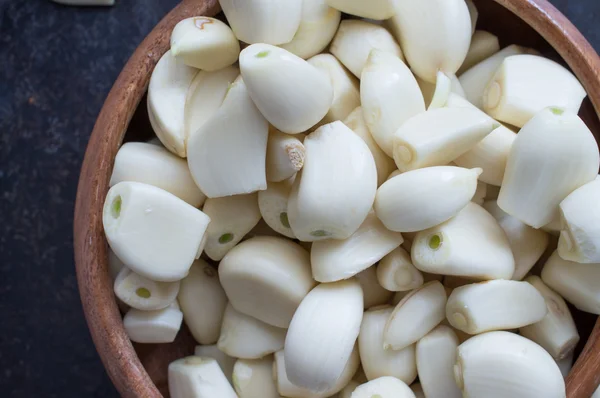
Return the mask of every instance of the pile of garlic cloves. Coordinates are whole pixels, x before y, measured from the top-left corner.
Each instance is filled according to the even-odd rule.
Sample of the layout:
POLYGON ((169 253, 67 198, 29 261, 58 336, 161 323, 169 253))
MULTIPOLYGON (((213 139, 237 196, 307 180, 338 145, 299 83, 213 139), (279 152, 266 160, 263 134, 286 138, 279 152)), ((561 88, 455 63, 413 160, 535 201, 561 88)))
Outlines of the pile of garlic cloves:
POLYGON ((342 398, 565 397, 565 381, 580 337, 567 303, 600 316, 600 157, 594 136, 577 114, 587 92, 569 70, 531 49, 512 45, 501 50, 496 35, 475 29, 478 11, 470 0, 219 0, 228 23, 202 16, 181 20, 172 32, 171 47, 157 63, 149 83, 147 109, 157 140, 124 144, 117 153, 103 214, 115 294, 124 313, 124 326, 131 340, 140 343, 172 343, 184 321, 199 345, 194 353, 169 365, 169 387, 172 398, 342 398))

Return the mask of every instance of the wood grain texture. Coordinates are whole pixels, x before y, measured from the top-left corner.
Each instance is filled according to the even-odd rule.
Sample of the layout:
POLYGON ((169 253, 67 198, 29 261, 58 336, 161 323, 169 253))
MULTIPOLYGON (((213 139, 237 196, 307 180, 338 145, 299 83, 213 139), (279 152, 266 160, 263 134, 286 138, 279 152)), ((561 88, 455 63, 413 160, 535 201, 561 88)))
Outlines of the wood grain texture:
MULTIPOLYGON (((151 72, 161 56, 169 47, 170 32, 175 23, 184 18, 196 15, 214 15, 219 11, 217 0, 186 0, 165 17, 140 45, 120 74, 108 96, 96 123, 89 142, 80 176, 75 213, 75 255, 80 293, 87 321, 95 344, 109 375, 123 397, 155 397, 168 396, 167 381, 167 366, 170 361, 192 353, 195 343, 186 327, 182 329, 174 343, 161 345, 131 344, 124 331, 120 315, 114 299, 107 264, 107 246, 102 227, 102 208, 115 155, 121 142, 149 138, 152 132, 148 122, 145 103, 145 95, 151 72)), ((597 112, 600 108, 600 58, 577 30, 564 16, 545 0, 475 0, 480 12, 478 28, 487 30, 499 36, 503 45, 515 43, 536 48, 545 55, 569 66, 585 86, 590 98, 584 102, 580 114, 600 143, 600 123, 597 112)), ((582 339, 581 353, 567 380, 567 397, 572 398, 589 398, 600 382, 600 322, 591 330, 596 317, 574 311, 582 339)))

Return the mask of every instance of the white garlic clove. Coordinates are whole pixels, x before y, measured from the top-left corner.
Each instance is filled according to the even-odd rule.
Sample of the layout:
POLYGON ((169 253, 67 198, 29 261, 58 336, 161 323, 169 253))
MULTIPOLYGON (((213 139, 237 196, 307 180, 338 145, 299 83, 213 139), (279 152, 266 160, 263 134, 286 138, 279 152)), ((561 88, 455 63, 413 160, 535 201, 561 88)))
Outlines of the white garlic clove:
POLYGON ((295 239, 295 235, 291 229, 288 216, 288 198, 294 180, 287 180, 277 183, 273 182, 269 183, 267 189, 258 193, 258 204, 263 220, 275 231, 289 238, 295 239))
POLYGON ((479 63, 497 53, 500 49, 499 41, 497 36, 489 32, 481 30, 476 30, 472 37, 470 47, 465 60, 457 72, 459 76, 463 73, 479 63))
POLYGON ((391 291, 387 290, 380 285, 378 281, 376 267, 372 266, 354 276, 359 282, 363 291, 364 307, 366 309, 387 304, 394 294, 391 291))
POLYGON ((275 381, 273 378, 273 368, 274 360, 272 355, 267 357, 253 360, 249 359, 238 359, 233 368, 233 385, 239 398, 280 398, 275 381))
POLYGON ((453 93, 463 98, 467 97, 456 75, 447 76, 444 72, 439 71, 437 75, 436 83, 430 83, 418 77, 416 79, 421 90, 425 102, 426 108, 433 109, 447 106, 448 101, 452 93, 453 93))
POLYGON ((266 167, 266 173, 267 181, 272 182, 280 182, 290 178, 296 174, 304 166, 305 148, 300 139, 296 136, 283 133, 275 129, 270 129, 267 148, 266 167))
POLYGON ((158 310, 144 311, 133 308, 129 309, 123 319, 123 326, 128 336, 133 342, 142 343, 169 343, 173 342, 181 326, 183 318, 182 312, 177 307, 175 302, 168 307, 158 310))
POLYGON ((387 376, 376 379, 370 381, 357 387, 352 394, 350 398, 371 398, 375 397, 388 398, 415 398, 415 396, 411 389, 402 381, 394 377, 387 376))
POLYGON ((116 296, 126 304, 133 308, 141 310, 157 310, 168 307, 176 298, 180 288, 180 281, 170 282, 156 282, 133 272, 125 266, 119 273, 114 282, 114 291, 116 296))
POLYGON ((394 2, 393 0, 376 0, 369 2, 365 2, 361 0, 326 0, 328 5, 337 9, 344 13, 374 20, 383 20, 388 19, 395 15, 394 2))
POLYGON ((168 368, 168 379, 169 393, 172 398, 188 398, 192 397, 203 398, 213 397, 226 398, 238 398, 238 397, 215 359, 208 357, 189 356, 175 361, 170 364, 168 368))
POLYGON ((377 278, 381 286, 389 291, 400 292, 406 292, 417 288, 423 285, 424 279, 422 274, 412 263, 409 255, 402 247, 398 247, 383 258, 377 266, 377 278))
POLYGON ((230 383, 234 382, 233 381, 233 376, 234 366, 236 363, 236 359, 227 355, 218 348, 217 345, 197 345, 194 351, 194 355, 200 357, 207 357, 215 359, 219 365, 219 366, 230 383))

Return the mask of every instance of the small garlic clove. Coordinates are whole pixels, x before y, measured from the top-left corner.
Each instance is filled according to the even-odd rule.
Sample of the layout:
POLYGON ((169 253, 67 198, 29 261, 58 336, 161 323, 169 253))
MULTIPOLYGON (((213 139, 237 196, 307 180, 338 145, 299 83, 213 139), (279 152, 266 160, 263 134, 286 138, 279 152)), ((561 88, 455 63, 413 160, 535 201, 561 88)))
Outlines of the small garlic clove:
POLYGON ((436 327, 445 318, 446 293, 442 284, 437 281, 432 281, 411 292, 400 301, 396 306, 393 312, 386 323, 384 331, 384 349, 400 350, 416 342, 436 327), (415 325, 409 329, 405 325, 415 325))
POLYGON ((377 278, 381 286, 389 291, 400 292, 406 292, 417 288, 423 285, 424 281, 422 273, 412 264, 410 256, 402 247, 398 247, 383 258, 377 266, 377 278))
POLYGON ((330 47, 330 52, 347 68, 358 78, 361 78, 362 71, 372 50, 375 49, 390 53, 403 60, 402 50, 390 32, 383 27, 366 21, 348 19, 342 21, 330 47))
POLYGON ((127 268, 123 267, 116 278, 114 284, 114 291, 116 296, 126 304, 133 308, 141 310, 158 310, 168 307, 176 298, 180 288, 180 281, 170 282, 157 282, 144 277, 133 272, 127 268))
POLYGON ((489 32, 481 30, 476 30, 472 37, 470 47, 465 60, 456 74, 460 76, 460 75, 474 66, 497 53, 500 49, 499 41, 497 36, 489 32))
POLYGON ((351 398, 398 398, 415 398, 415 396, 411 389, 402 381, 394 377, 387 376, 376 379, 370 381, 357 387, 352 394, 351 398))
POLYGON ((449 96, 452 91, 452 82, 451 78, 441 71, 438 71, 437 74, 435 88, 432 96, 428 106, 428 110, 431 110, 444 107, 448 100, 449 96))
POLYGON ((183 318, 182 312, 177 307, 175 302, 168 307, 158 310, 144 311, 133 308, 128 310, 123 319, 123 326, 128 336, 133 342, 142 343, 169 343, 173 342, 181 326, 183 318))
POLYGON ((479 17, 479 13, 477 8, 473 0, 466 0, 466 4, 468 8, 469 13, 471 22, 471 31, 473 35, 476 31, 475 32, 477 22, 479 17))
POLYGON ((281 182, 294 176, 304 166, 305 150, 301 140, 297 136, 286 134, 272 128, 269 133, 266 162, 266 174, 268 182, 281 182))
POLYGON ((328 5, 337 9, 344 13, 364 18, 376 20, 383 20, 388 19, 395 15, 394 2, 393 0, 374 0, 370 2, 365 2, 362 0, 326 0, 328 5))
POLYGON ((310 258, 308 252, 299 245, 284 238, 266 237, 255 237, 239 244, 231 250, 221 261, 219 267, 220 280, 227 295, 234 308, 239 311, 273 326, 284 328, 288 327, 293 315, 305 296, 315 286, 310 269, 310 258))
POLYGON ((586 125, 575 113, 557 108, 547 108, 535 115, 520 131, 512 147, 508 160, 504 178, 497 203, 502 210, 535 228, 539 228, 551 222, 558 214, 560 202, 576 189, 589 182, 593 181, 597 176, 600 163, 600 157, 594 136, 586 125))
POLYGON ((438 77, 435 84, 426 81, 418 77, 416 79, 424 99, 426 108, 430 108, 436 95, 435 104, 431 109, 443 107, 448 105, 448 102, 452 93, 465 99, 466 95, 458 79, 455 75, 448 76, 442 72, 438 72, 438 77))
POLYGON ((481 206, 483 206, 484 205, 485 197, 487 193, 487 189, 488 185, 484 182, 478 181, 476 191, 472 199, 473 202, 481 206))
POLYGON ((200 357, 207 357, 215 359, 219 365, 219 366, 231 384, 233 380, 233 372, 236 359, 231 357, 224 353, 215 345, 197 345, 194 351, 194 355, 200 357))
POLYGON ((175 361, 169 364, 168 371, 168 379, 169 393, 172 398, 185 398, 196 397, 201 398, 208 397, 231 398, 238 398, 235 392, 225 376, 218 363, 215 359, 208 357, 189 356, 175 361))
POLYGON ((233 368, 233 385, 239 398, 280 398, 277 391, 277 387, 272 375, 274 360, 272 356, 254 360, 248 359, 238 359, 233 368))
POLYGON ((269 183, 267 189, 258 193, 258 204, 263 220, 275 231, 289 238, 295 239, 295 235, 291 229, 288 216, 288 199, 293 182, 293 180, 288 180, 276 183, 274 182, 269 183))
POLYGON ((389 156, 393 156, 393 138, 396 131, 401 125, 414 116, 425 111, 424 100, 416 80, 409 69, 400 58, 389 52, 378 50, 372 50, 362 71, 360 89, 361 102, 364 119, 374 139, 383 151, 389 156))
POLYGON ((354 276, 359 282, 363 291, 364 307, 366 309, 387 304, 393 296, 392 292, 387 290, 380 285, 377 278, 376 266, 372 266, 354 276))

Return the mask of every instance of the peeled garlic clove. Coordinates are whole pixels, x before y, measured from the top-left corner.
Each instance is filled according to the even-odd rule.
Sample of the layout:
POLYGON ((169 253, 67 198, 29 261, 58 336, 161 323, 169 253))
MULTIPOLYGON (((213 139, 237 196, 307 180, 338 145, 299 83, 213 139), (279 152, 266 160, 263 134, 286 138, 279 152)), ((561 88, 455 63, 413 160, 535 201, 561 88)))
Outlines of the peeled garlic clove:
POLYGON ((440 325, 418 341, 416 345, 416 361, 420 382, 423 390, 427 396, 434 397, 462 398, 462 394, 454 379, 453 368, 456 360, 459 341, 456 335, 449 326, 440 325))
POLYGON ((415 354, 415 344, 411 345, 401 350, 397 351, 389 349, 384 349, 383 335, 385 326, 394 309, 392 306, 384 306, 371 309, 364 313, 358 340, 359 349, 362 366, 368 380, 372 380, 386 376, 392 376, 397 378, 408 384, 412 383, 417 376, 417 372, 415 354))
POLYGON ((402 247, 398 247, 383 258, 377 266, 377 279, 382 287, 390 291, 409 291, 423 285, 424 279, 422 274, 412 263, 409 255, 402 247))
POLYGON ((388 19, 395 15, 394 2, 391 0, 375 0, 367 3, 361 0, 326 0, 328 5, 348 14, 375 20, 383 20, 388 19))
POLYGON ((129 309, 123 319, 123 326, 128 336, 133 342, 142 343, 169 343, 173 342, 181 326, 183 318, 182 312, 177 308, 174 302, 170 306, 159 310, 144 311, 133 308, 129 309))
POLYGON ((580 338, 575 324, 573 318, 567 305, 562 297, 544 284, 540 278, 536 276, 530 276, 525 281, 531 284, 544 297, 548 311, 546 316, 539 322, 520 328, 520 334, 525 337, 539 344, 557 360, 563 359, 572 353, 580 338))
POLYGON ((387 376, 372 380, 366 383, 361 385, 355 389, 350 398, 371 398, 375 397, 388 398, 415 398, 415 396, 411 389, 402 381, 394 377, 387 376))
POLYGON ((379 283, 377 277, 376 266, 372 266, 354 276, 359 282, 363 291, 364 307, 366 309, 387 304, 392 297, 393 293, 383 288, 379 283))
POLYGON ((393 153, 393 136, 397 129, 410 118, 425 111, 423 98, 417 82, 409 69, 400 58, 391 53, 379 50, 373 50, 370 54, 361 75, 360 93, 364 119, 374 139, 384 152, 391 157, 393 153))
POLYGON ((242 242, 232 249, 221 261, 219 267, 220 280, 227 295, 234 308, 239 311, 273 326, 284 328, 288 327, 294 313, 307 293, 316 285, 312 278, 310 267, 310 258, 308 252, 299 245, 284 238, 266 237, 257 237, 242 242))
POLYGON ((231 384, 233 379, 232 375, 234 370, 234 366, 236 363, 236 359, 231 357, 224 353, 215 345, 199 345, 195 347, 194 355, 200 357, 209 357, 215 359, 219 365, 219 366, 231 384))
POLYGON ((452 90, 452 80, 444 73, 438 70, 437 75, 435 89, 432 97, 430 102, 428 106, 428 110, 430 110, 444 107, 452 90))
POLYGON ((289 238, 295 239, 295 236, 291 229, 288 217, 288 199, 291 189, 293 181, 286 180, 278 183, 273 182, 269 183, 267 189, 258 193, 258 204, 263 220, 275 231, 289 238))
POLYGON ((454 216, 469 203, 476 191, 478 174, 482 171, 478 169, 471 170, 449 166, 439 166, 415 170, 403 173, 387 181, 378 189, 374 205, 375 212, 387 229, 400 232, 412 232, 421 231, 440 224, 454 216))
POLYGON ((583 263, 596 263, 600 262, 600 228, 599 230, 600 211, 598 211, 598 205, 600 198, 600 180, 597 179, 584 185, 573 192, 564 200, 560 204, 560 212, 563 226, 559 240, 558 247, 558 252, 561 257, 568 260, 583 263))
POLYGON ((168 307, 176 298, 180 287, 180 282, 156 282, 135 273, 125 267, 119 272, 114 284, 115 295, 126 304, 133 308, 141 310, 157 310, 168 307))
POLYGON ((266 43, 275 45, 291 42, 300 25, 302 14, 302 0, 292 0, 283 2, 275 0, 218 0, 232 30, 237 38, 246 43, 266 43))
POLYGON ((300 24, 293 38, 290 42, 280 45, 280 47, 302 58, 307 59, 323 51, 333 39, 341 20, 341 12, 329 6, 325 0, 302 0, 302 11, 300 24))
POLYGON ((269 133, 266 162, 266 171, 267 181, 272 182, 280 182, 294 176, 303 167, 305 155, 305 148, 300 139, 293 135, 285 134, 275 129, 271 129, 269 133))
POLYGON ((558 367, 553 359, 543 348, 527 339, 510 332, 499 331, 482 334, 474 337, 465 342, 458 347, 458 357, 454 369, 455 379, 464 396, 497 398, 512 397, 566 397, 564 380, 558 367))
POLYGON ((292 230, 298 239, 305 241, 313 241, 325 239, 347 239, 360 227, 372 207, 377 187, 377 173, 372 154, 365 142, 342 123, 338 121, 321 127, 306 137, 304 141, 306 152, 305 164, 301 174, 295 181, 288 201, 288 217, 292 230))
POLYGON ((497 53, 500 49, 498 37, 491 33, 481 30, 476 30, 472 37, 470 47, 465 60, 457 72, 459 76, 473 66, 497 53))
POLYGON ((213 397, 226 398, 238 398, 238 397, 215 359, 207 357, 191 356, 174 361, 168 366, 168 379, 169 393, 172 398, 188 398, 192 397, 203 398, 213 397))
POLYGON ((543 282, 558 293, 577 308, 583 311, 600 315, 600 292, 598 288, 600 281, 600 267, 598 263, 590 264, 581 264, 562 259, 556 250, 545 264, 541 276, 543 282))
POLYGON ((194 338, 198 343, 207 345, 216 343, 220 335, 223 316, 228 301, 224 291, 219 282, 217 270, 201 259, 195 262, 190 269, 188 276, 182 280, 180 290, 178 296, 178 301, 184 316, 185 322, 194 338))
POLYGON ((512 277, 513 280, 522 280, 525 276, 542 256, 548 246, 549 240, 548 234, 541 230, 533 228, 525 224, 516 218, 509 215, 499 208, 496 201, 487 201, 483 206, 498 222, 506 234, 510 243, 515 261, 515 271, 512 277))
POLYGON ((480 181, 478 181, 476 191, 472 199, 473 202, 481 206, 483 206, 485 198, 487 191, 487 184, 484 183, 480 181))
POLYGON ((586 125, 575 113, 557 108, 547 108, 535 115, 519 132, 510 153, 501 190, 498 199, 498 205, 502 210, 535 228, 539 228, 551 222, 558 213, 560 202, 576 189, 597 178, 600 158, 594 136, 586 125))
POLYGON ((491 116, 501 121, 520 127, 524 126, 537 113, 550 106, 567 110, 577 114, 583 100, 587 95, 584 88, 575 76, 566 68, 555 62, 540 56, 524 54, 506 58, 486 87, 483 96, 484 110, 491 116))
POLYGON ((370 212, 365 220, 355 233, 345 240, 328 239, 314 242, 311 251, 311 262, 313 278, 319 282, 333 282, 349 278, 370 267, 401 244, 403 239, 400 233, 389 231, 376 216, 374 212, 370 212))
POLYGON ((402 50, 389 31, 383 27, 366 21, 348 19, 342 21, 330 47, 330 52, 347 68, 357 77, 361 78, 362 71, 372 50, 377 49, 394 55, 403 60, 402 50))
POLYGON ((228 25, 218 19, 202 16, 183 19, 176 24, 172 32, 170 41, 172 54, 186 65, 207 71, 216 71, 232 65, 236 62, 240 51, 240 46, 238 40, 228 25))
POLYGON ((273 378, 273 365, 274 361, 272 355, 264 358, 255 360, 243 359, 238 359, 233 368, 233 385, 239 398, 280 398, 276 388, 276 384, 273 378))
POLYGON ((470 202, 453 218, 440 225, 418 233, 413 243, 411 257, 414 265, 421 271, 440 274, 462 276, 477 279, 510 279, 514 272, 515 264, 509 241, 504 231, 493 217, 486 211, 475 203, 470 202))
POLYGON ((196 131, 188 139, 188 164, 192 175, 199 188, 210 198, 244 194, 266 189, 266 174, 265 169, 268 132, 268 123, 251 100, 245 82, 239 77, 231 86, 220 108, 196 131))
POLYGON ((177 281, 185 277, 194 259, 200 255, 204 236, 210 219, 206 214, 166 191, 148 184, 125 181, 115 185, 108 191, 103 210, 103 226, 110 247, 126 266, 136 273, 156 281, 167 282, 177 281))
POLYGON ((333 101, 333 89, 329 77, 301 58, 281 48, 266 44, 253 44, 242 51, 240 55, 240 69, 249 93, 257 107, 269 122, 275 127, 285 133, 294 134, 303 132, 314 126, 328 113, 333 101))
POLYGON ((395 35, 399 40, 408 62, 416 75, 429 82, 435 82, 437 72, 441 71, 449 75, 455 74, 463 62, 467 54, 471 38, 471 20, 467 6, 463 0, 422 0, 417 2, 413 0, 397 0, 395 6, 396 14, 391 20, 395 35))
POLYGON ((334 387, 341 376, 351 355, 357 339, 363 314, 363 295, 359 282, 353 279, 344 281, 318 285, 303 299, 294 316, 288 330, 286 338, 284 352, 286 372, 290 382, 298 386, 317 393, 327 391, 334 387))
POLYGON ((175 58, 174 54, 169 50, 163 55, 154 68, 149 82, 147 102, 149 116, 154 132, 166 148, 180 157, 186 158, 186 141, 184 117, 185 103, 188 90, 198 70, 186 65, 181 61, 175 58))
POLYGON ((384 334, 384 349, 400 350, 410 345, 415 343, 438 325, 445 318, 446 293, 442 284, 437 281, 432 281, 419 288, 412 291, 399 302, 385 325, 384 334), (415 325, 409 329, 405 325, 415 325))

